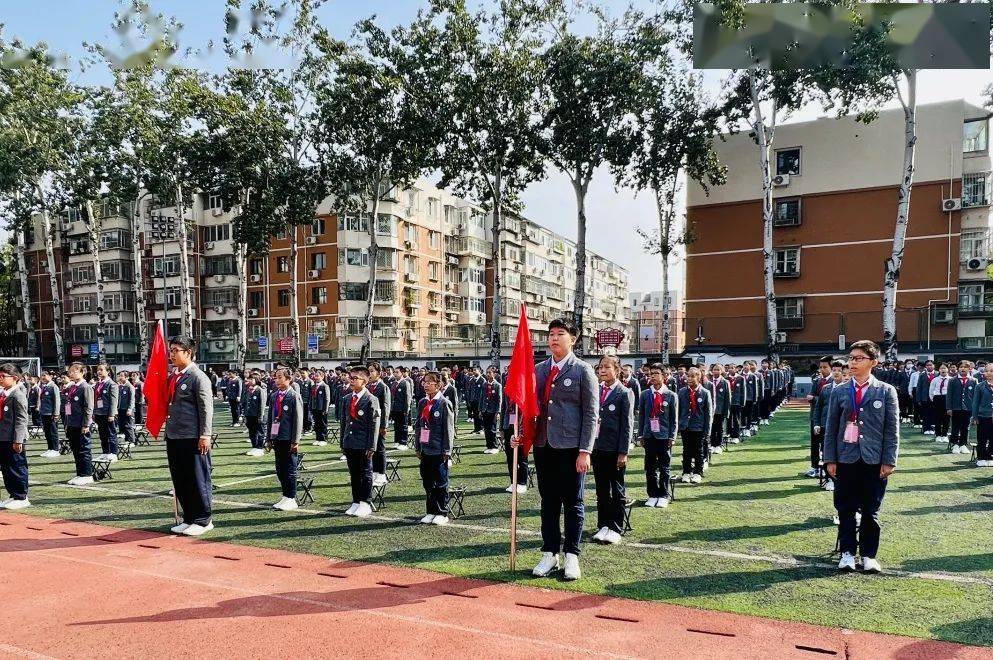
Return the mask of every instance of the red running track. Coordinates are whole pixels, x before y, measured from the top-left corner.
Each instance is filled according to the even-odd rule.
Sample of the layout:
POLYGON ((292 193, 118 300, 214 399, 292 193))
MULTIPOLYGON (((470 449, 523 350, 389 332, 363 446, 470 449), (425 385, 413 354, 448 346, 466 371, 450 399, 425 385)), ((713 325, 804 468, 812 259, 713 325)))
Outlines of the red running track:
POLYGON ((316 556, 205 541, 138 530, 122 530, 75 522, 0 512, 0 602, 4 602, 0 641, 0 657, 40 658, 315 657, 337 656, 386 658, 455 657, 495 658, 644 657, 777 660, 781 658, 991 658, 990 650, 931 641, 840 630, 662 604, 555 591, 451 577, 420 570, 334 560, 316 556))

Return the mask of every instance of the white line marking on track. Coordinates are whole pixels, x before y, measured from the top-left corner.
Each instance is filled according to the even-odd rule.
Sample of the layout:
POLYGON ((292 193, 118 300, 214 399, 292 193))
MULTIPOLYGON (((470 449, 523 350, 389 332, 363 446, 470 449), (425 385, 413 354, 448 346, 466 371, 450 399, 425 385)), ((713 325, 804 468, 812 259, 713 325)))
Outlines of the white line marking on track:
POLYGON ((10 645, 0 642, 0 652, 19 657, 30 658, 36 660, 56 660, 54 657, 42 654, 26 649, 10 645))

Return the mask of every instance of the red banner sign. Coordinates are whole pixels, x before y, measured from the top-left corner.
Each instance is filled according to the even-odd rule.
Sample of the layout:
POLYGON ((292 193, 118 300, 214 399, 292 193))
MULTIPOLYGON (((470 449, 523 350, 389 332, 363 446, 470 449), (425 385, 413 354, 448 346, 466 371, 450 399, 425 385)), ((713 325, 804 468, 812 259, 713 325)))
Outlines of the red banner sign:
POLYGON ((292 353, 294 350, 294 342, 292 336, 287 338, 283 338, 278 341, 277 348, 278 352, 283 353, 292 353))
POLYGON ((76 357, 83 357, 86 353, 86 346, 76 344, 71 346, 71 356, 75 358, 76 357))
POLYGON ((595 340, 599 348, 601 349, 607 346, 611 346, 615 348, 619 347, 625 336, 621 330, 613 328, 605 328, 597 332, 595 336, 595 340))

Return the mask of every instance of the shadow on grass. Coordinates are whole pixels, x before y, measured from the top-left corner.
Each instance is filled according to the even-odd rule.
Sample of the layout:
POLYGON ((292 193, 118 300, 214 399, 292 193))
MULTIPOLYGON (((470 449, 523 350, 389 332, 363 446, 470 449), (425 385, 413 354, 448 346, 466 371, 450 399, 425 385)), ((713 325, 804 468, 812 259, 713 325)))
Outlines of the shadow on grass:
POLYGON ((772 525, 756 525, 694 530, 689 530, 653 539, 646 539, 642 542, 656 544, 674 544, 687 541, 699 541, 716 542, 774 537, 790 533, 835 528, 830 518, 810 516, 805 521, 772 525))
MULTIPOLYGON (((993 618, 985 617, 944 624, 931 628, 932 633, 937 639, 948 640, 972 645, 993 646, 993 618)), ((926 658, 951 657, 954 650, 946 647, 935 648, 939 643, 924 640, 910 643, 899 652, 898 658, 926 658)))
POLYGON ((735 593, 752 593, 762 591, 777 584, 802 582, 807 580, 821 578, 834 573, 832 569, 804 566, 802 567, 787 567, 753 571, 738 571, 647 580, 610 584, 605 587, 605 593, 614 596, 644 600, 669 600, 681 598, 719 596, 735 593))
POLYGON ((905 561, 901 567, 904 570, 918 572, 939 571, 944 572, 967 573, 993 570, 993 553, 978 553, 970 555, 954 555, 921 559, 910 559, 905 561))

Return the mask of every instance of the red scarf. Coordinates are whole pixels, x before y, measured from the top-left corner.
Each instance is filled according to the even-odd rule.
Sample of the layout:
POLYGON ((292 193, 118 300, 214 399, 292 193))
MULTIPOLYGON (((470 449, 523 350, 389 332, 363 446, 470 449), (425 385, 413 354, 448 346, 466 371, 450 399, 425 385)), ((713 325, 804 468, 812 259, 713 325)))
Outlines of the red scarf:
POLYGON ((281 390, 276 396, 275 405, 275 415, 277 420, 281 420, 282 412, 283 408, 282 406, 283 402, 286 392, 281 390))
POLYGON ((350 407, 350 415, 353 421, 357 419, 357 414, 359 397, 353 393, 351 402, 350 407))
POLYGON ((433 407, 434 401, 433 399, 428 399, 422 409, 420 417, 423 425, 428 425, 430 418, 430 414, 433 407))
POLYGON ((662 392, 656 392, 654 397, 654 401, 652 411, 652 417, 659 417, 661 410, 663 406, 663 396, 662 392))
POLYGON ((697 414, 698 412, 697 396, 696 395, 698 387, 689 389, 690 409, 691 414, 697 414))
POLYGON ((543 396, 543 399, 547 406, 547 404, 550 398, 551 387, 554 381, 559 373, 559 368, 553 365, 551 369, 548 377, 545 384, 543 396))

